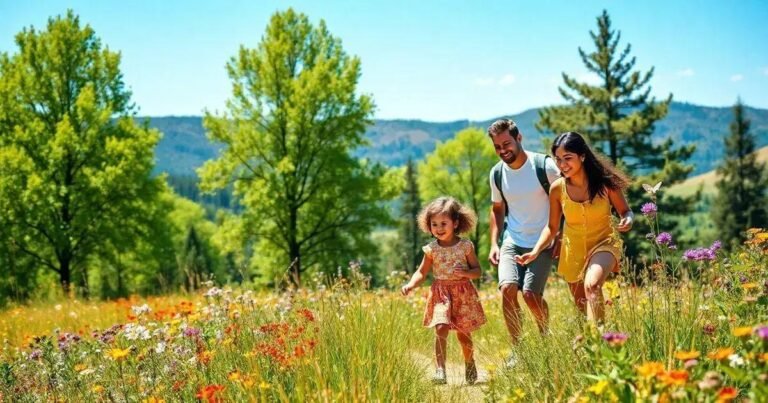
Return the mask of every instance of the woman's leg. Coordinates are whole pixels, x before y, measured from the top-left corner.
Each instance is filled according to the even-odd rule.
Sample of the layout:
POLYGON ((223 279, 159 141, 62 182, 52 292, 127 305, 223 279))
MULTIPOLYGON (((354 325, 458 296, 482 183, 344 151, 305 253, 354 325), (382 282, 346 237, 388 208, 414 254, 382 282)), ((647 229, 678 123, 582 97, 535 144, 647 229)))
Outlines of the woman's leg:
POLYGON ((440 324, 435 327, 436 340, 435 338, 435 347, 436 365, 438 369, 445 369, 446 355, 447 337, 450 329, 448 325, 440 324))
POLYGON ((592 256, 588 265, 584 280, 584 290, 587 301, 587 314, 588 320, 598 323, 602 323, 605 315, 604 308, 604 300, 602 290, 602 286, 610 273, 617 263, 615 258, 610 252, 598 252, 592 256))
POLYGON ((574 283, 568 283, 570 291, 574 299, 574 302, 576 306, 581 313, 586 316, 586 299, 584 283, 583 281, 579 281, 574 283))
POLYGON ((473 342, 470 333, 460 332, 462 331, 456 331, 457 338, 461 346, 464 359, 464 361, 468 363, 474 361, 473 354, 473 342))

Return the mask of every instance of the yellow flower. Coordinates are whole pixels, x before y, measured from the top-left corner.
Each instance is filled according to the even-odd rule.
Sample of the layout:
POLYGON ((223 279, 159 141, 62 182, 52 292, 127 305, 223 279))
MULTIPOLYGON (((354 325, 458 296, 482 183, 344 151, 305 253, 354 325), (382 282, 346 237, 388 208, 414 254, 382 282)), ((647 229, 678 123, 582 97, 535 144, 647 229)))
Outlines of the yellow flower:
POLYGON ((110 349, 107 353, 109 357, 117 361, 120 361, 126 358, 129 354, 130 353, 130 349, 122 349, 116 348, 114 349, 110 349))
POLYGON ((685 361, 698 358, 700 355, 699 351, 693 350, 691 351, 677 351, 675 354, 675 358, 679 359, 680 360, 685 361))
POLYGON ((259 388, 263 390, 267 390, 271 388, 271 385, 268 383, 264 381, 263 381, 259 384, 259 388))
POLYGON ((143 400, 143 403, 165 403, 165 400, 163 399, 157 398, 153 396, 143 400))
POLYGON ((727 347, 729 348, 721 348, 711 352, 707 354, 708 358, 715 360, 722 360, 727 359, 730 355, 734 354, 735 350, 733 348, 727 347))
POLYGON ((648 378, 656 376, 660 374, 664 373, 665 369, 664 365, 659 362, 646 362, 636 367, 636 371, 640 376, 648 378))
POLYGON ((521 388, 516 388, 514 391, 515 398, 516 397, 521 399, 523 398, 527 395, 526 394, 521 388))
POLYGON ((746 290, 758 288, 760 286, 756 283, 752 282, 748 283, 746 283, 742 284, 742 288, 746 290))
POLYGON ((748 326, 749 327, 739 327, 735 328, 732 330, 732 334, 737 337, 748 337, 752 334, 753 328, 748 326))
POLYGON ((241 375, 239 371, 236 370, 231 372, 228 375, 228 379, 231 381, 237 381, 241 380, 241 375))
POLYGON ((768 240, 768 232, 763 232, 756 234, 755 237, 762 240, 768 240))
POLYGON ((597 395, 601 395, 609 385, 609 382, 605 380, 601 380, 587 389, 588 392, 591 392, 597 395))
POLYGON ((100 393, 104 391, 104 387, 101 387, 103 386, 97 384, 92 387, 91 390, 94 393, 100 393))
POLYGON ((85 364, 78 364, 74 366, 74 371, 79 373, 80 372, 81 372, 88 368, 87 367, 85 364))

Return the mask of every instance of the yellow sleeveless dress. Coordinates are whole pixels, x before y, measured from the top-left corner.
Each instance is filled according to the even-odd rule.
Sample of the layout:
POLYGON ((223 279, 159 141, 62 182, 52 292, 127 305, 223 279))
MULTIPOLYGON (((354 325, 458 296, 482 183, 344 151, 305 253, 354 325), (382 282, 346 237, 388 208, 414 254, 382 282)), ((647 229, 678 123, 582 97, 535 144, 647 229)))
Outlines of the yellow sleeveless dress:
POLYGON ((558 269, 558 273, 569 283, 583 281, 589 259, 598 252, 607 252, 613 255, 617 263, 613 270, 618 273, 623 249, 623 243, 613 223, 611 211, 611 204, 609 198, 598 195, 592 201, 578 202, 571 200, 568 194, 564 178, 559 178, 560 184, 562 190, 561 205, 565 220, 558 269))

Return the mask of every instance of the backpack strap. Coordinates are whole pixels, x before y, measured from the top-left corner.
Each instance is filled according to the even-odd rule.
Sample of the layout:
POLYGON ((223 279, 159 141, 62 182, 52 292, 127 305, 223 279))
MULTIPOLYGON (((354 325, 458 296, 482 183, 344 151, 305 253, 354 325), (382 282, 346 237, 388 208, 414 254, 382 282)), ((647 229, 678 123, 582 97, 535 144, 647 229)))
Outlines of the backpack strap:
POLYGON ((546 170, 546 159, 551 158, 549 155, 537 153, 531 153, 533 154, 535 170, 536 174, 538 180, 547 195, 549 195, 550 185, 546 170))
POLYGON ((502 167, 503 161, 499 161, 493 168, 493 173, 494 183, 501 196, 502 200, 504 204, 505 212, 505 218, 508 214, 508 206, 502 190, 502 167))

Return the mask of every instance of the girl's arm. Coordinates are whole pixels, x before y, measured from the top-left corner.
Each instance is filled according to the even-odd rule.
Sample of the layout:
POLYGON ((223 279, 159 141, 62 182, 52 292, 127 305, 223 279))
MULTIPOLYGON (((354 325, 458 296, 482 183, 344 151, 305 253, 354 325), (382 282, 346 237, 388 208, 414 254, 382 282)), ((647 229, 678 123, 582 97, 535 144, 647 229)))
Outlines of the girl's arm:
POLYGON ((472 280, 477 279, 481 277, 481 270, 479 262, 477 257, 475 251, 474 247, 470 247, 468 252, 465 256, 469 267, 468 270, 458 270, 454 273, 464 278, 472 280))
POLYGON ((617 230, 621 232, 628 232, 632 227, 634 219, 634 215, 627 202, 623 192, 611 189, 608 189, 609 198, 612 205, 622 219, 617 226, 617 230))
POLYGON ((521 255, 515 257, 517 264, 526 265, 536 259, 543 250, 551 244, 559 229, 562 212, 560 200, 561 189, 560 186, 564 186, 564 181, 556 181, 550 189, 549 200, 550 209, 548 225, 543 229, 539 239, 531 252, 521 255))
POLYGON ((418 269, 412 276, 409 282, 401 288, 402 295, 408 295, 412 289, 413 289, 426 279, 427 275, 431 269, 433 261, 430 255, 425 253, 421 263, 418 269))

